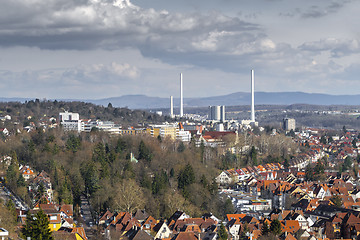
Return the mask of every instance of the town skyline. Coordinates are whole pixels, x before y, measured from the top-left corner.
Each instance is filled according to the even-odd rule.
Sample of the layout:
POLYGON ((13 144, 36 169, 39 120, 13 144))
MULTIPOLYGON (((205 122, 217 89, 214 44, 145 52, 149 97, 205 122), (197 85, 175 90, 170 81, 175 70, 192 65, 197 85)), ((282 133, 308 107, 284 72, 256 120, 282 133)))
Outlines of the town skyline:
POLYGON ((179 72, 184 73, 184 98, 223 95, 238 92, 250 92, 250 70, 255 69, 255 90, 265 92, 294 92, 323 93, 335 95, 359 93, 358 79, 359 35, 356 25, 360 3, 353 1, 330 2, 326 1, 304 2, 286 1, 212 1, 182 2, 131 0, 107 1, 103 0, 69 1, 54 0, 46 4, 39 1, 5 1, 1 10, 0 31, 0 72, 2 97, 20 97, 56 99, 81 99, 115 97, 126 95, 142 94, 162 97, 179 96, 179 72), (9 14, 17 11, 16 16, 9 14))

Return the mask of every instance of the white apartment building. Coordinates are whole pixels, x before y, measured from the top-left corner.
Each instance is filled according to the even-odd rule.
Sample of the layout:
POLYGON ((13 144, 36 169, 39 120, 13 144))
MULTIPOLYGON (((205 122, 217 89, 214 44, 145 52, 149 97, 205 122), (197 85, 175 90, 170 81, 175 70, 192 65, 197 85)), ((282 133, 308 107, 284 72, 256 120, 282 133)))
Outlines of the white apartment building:
POLYGON ((77 113, 66 112, 68 111, 61 113, 59 113, 59 121, 62 126, 63 126, 64 130, 69 131, 75 131, 79 132, 83 131, 84 127, 84 126, 83 122, 79 119, 79 114, 77 113))
POLYGON ((190 142, 191 140, 191 135, 190 131, 186 131, 182 129, 180 129, 176 132, 176 136, 177 140, 179 140, 183 142, 190 142))

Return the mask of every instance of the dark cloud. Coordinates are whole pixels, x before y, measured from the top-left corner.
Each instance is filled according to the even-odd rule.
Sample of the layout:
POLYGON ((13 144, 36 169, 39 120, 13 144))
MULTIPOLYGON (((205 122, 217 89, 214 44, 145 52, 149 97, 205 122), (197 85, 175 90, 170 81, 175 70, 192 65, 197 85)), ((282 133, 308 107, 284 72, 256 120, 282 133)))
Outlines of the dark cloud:
POLYGON ((298 17, 298 16, 302 18, 319 18, 323 17, 336 13, 343 8, 346 4, 351 2, 351 0, 342 0, 340 1, 334 1, 330 2, 328 1, 318 2, 318 6, 314 4, 310 6, 298 7, 294 9, 287 12, 282 12, 279 14, 280 16, 291 17, 298 17))
POLYGON ((337 57, 336 58, 345 56, 359 53, 360 51, 359 41, 355 39, 346 39, 326 38, 328 39, 323 39, 319 41, 312 42, 308 42, 303 44, 299 47, 301 50, 315 52, 313 53, 318 53, 326 51, 329 51, 333 57, 337 57))
POLYGON ((241 21, 237 18, 232 18, 216 13, 206 15, 196 14, 182 14, 178 13, 172 14, 165 11, 156 11, 152 9, 142 9, 132 5, 127 1, 107 1, 103 0, 75 1, 54 0, 50 1, 23 1, 5 0, 0 11, 0 17, 5 21, 0 21, 0 46, 20 45, 27 46, 36 46, 40 48, 61 49, 109 48, 120 48, 128 46, 146 45, 149 41, 153 44, 162 43, 162 39, 172 38, 172 48, 189 48, 183 40, 191 36, 198 38, 214 29, 221 31, 248 31, 258 29, 257 25, 241 21), (13 12, 18 12, 20 16, 14 16, 13 12))
MULTIPOLYGON (((218 64, 224 59, 235 59, 237 63, 250 62, 244 58, 258 55, 265 52, 273 52, 276 48, 275 43, 268 39, 264 31, 259 25, 241 20, 237 17, 230 17, 217 12, 211 12, 206 14, 198 13, 170 13, 166 11, 157 11, 153 9, 143 9, 133 5, 127 0, 108 1, 104 0, 73 1, 57 0, 52 0, 46 3, 39 0, 17 1, 5 0, 6 9, 1 10, 5 18, 17 8, 21 12, 22 20, 9 25, 0 23, 0 46, 6 47, 17 46, 26 46, 57 50, 62 49, 84 50, 99 49, 113 50, 131 47, 135 49, 140 49, 145 56, 177 64, 188 63, 200 66, 212 66, 216 65, 221 68, 218 64), (38 4, 32 8, 30 2, 38 4)), ((235 64, 229 64, 225 66, 232 66, 235 64)))

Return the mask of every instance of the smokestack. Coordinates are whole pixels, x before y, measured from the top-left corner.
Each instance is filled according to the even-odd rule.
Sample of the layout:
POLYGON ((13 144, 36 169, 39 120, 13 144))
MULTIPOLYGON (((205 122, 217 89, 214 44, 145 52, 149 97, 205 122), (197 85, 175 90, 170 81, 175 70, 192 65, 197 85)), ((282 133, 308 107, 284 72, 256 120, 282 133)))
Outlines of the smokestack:
POLYGON ((182 73, 180 73, 180 117, 183 117, 183 82, 182 73))
POLYGON ((170 116, 172 119, 174 115, 173 114, 173 96, 170 96, 170 116))
POLYGON ((254 70, 251 70, 251 122, 255 122, 255 116, 254 101, 254 70))

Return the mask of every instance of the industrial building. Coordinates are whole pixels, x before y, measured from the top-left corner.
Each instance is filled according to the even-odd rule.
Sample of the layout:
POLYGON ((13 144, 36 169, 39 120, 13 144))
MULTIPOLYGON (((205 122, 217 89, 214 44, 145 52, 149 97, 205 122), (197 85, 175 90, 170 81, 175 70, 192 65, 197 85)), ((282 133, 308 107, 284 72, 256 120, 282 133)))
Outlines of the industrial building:
POLYGON ((209 120, 219 121, 224 122, 225 120, 225 106, 210 106, 209 109, 209 120))

